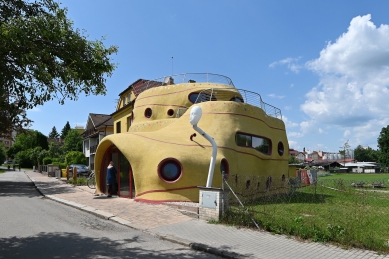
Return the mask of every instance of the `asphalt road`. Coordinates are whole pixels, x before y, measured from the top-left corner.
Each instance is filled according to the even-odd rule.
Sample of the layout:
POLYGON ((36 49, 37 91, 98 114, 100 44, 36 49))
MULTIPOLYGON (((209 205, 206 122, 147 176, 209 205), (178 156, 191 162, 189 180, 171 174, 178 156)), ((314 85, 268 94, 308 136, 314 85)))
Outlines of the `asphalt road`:
POLYGON ((177 244, 162 240, 150 235, 95 216, 42 197, 26 175, 22 172, 9 171, 0 175, 0 258, 219 258, 213 255, 200 252, 177 244))

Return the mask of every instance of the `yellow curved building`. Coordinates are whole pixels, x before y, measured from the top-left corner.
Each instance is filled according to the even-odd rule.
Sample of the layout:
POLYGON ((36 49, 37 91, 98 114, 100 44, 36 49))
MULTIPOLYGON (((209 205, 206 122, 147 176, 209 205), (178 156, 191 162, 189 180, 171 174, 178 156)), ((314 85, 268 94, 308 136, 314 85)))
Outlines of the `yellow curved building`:
POLYGON ((184 201, 199 202, 199 186, 206 186, 212 149, 211 144, 202 136, 195 131, 189 121, 190 108, 196 105, 202 108, 202 118, 197 125, 214 139, 217 145, 216 163, 212 186, 220 188, 222 184, 222 170, 226 178, 233 175, 237 183, 239 175, 262 175, 267 181, 263 183, 258 182, 256 188, 262 188, 268 191, 277 191, 277 188, 272 188, 272 182, 283 182, 288 175, 288 143, 285 129, 280 110, 263 102, 259 94, 235 88, 231 80, 227 77, 211 74, 182 74, 149 81, 140 79, 121 93, 117 111, 113 113, 115 134, 107 136, 101 141, 96 151, 95 164, 98 191, 106 192, 105 178, 107 164, 112 160, 118 170, 118 196, 127 197, 140 201, 159 203, 169 201, 184 201))

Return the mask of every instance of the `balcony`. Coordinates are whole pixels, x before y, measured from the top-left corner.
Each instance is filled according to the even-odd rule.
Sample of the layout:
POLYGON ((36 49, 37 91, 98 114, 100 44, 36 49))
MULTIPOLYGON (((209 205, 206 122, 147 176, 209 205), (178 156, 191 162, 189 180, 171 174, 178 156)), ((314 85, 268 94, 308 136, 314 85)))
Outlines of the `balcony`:
POLYGON ((210 101, 233 101, 241 103, 245 103, 260 108, 269 116, 276 118, 282 119, 281 110, 269 104, 264 102, 261 97, 260 94, 253 92, 241 89, 231 88, 209 88, 211 89, 206 89, 200 92, 197 97, 195 104, 198 103, 210 101))
POLYGON ((99 132, 99 131, 93 128, 87 130, 82 134, 83 138, 87 138, 99 132))
POLYGON ((152 80, 149 80, 140 85, 134 86, 133 90, 137 96, 144 91, 151 88, 169 85, 175 84, 188 83, 207 83, 224 84, 234 88, 234 85, 232 81, 229 77, 221 75, 209 73, 187 73, 183 74, 180 74, 168 76, 152 80))
POLYGON ((96 153, 97 147, 99 145, 94 145, 90 147, 90 154, 92 154, 96 153))

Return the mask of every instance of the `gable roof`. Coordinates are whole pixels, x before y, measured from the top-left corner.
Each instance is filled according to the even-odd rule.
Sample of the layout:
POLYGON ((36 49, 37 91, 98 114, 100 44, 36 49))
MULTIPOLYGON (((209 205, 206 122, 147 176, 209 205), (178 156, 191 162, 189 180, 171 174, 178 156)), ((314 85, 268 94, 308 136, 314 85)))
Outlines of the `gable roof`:
POLYGON ((148 81, 148 80, 143 79, 139 79, 137 80, 128 86, 125 90, 120 93, 119 92, 119 97, 120 96, 132 88, 135 95, 136 96, 138 96, 140 93, 140 86, 144 85, 142 84, 144 83, 148 81))
POLYGON ((102 114, 96 114, 90 113, 89 115, 89 119, 90 119, 94 127, 96 128, 100 126, 113 126, 113 119, 110 115, 102 114))

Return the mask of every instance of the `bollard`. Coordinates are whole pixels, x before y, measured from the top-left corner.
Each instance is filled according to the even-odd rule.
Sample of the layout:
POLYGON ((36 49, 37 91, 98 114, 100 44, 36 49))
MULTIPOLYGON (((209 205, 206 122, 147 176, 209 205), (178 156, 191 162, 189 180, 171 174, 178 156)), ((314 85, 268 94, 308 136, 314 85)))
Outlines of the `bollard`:
POLYGON ((77 169, 75 165, 73 168, 73 177, 75 183, 77 179, 77 169))
POLYGON ((67 166, 66 169, 66 176, 68 182, 69 180, 69 166, 67 166))

